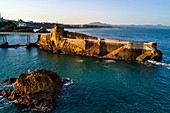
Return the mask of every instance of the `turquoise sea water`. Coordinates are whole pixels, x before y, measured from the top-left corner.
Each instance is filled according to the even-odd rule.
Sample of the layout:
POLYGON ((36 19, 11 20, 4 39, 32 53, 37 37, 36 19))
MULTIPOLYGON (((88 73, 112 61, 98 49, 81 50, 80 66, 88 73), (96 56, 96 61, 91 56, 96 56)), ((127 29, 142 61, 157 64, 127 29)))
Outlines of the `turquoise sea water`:
MULTIPOLYGON (((143 64, 127 62, 119 62, 111 60, 104 60, 95 58, 78 56, 61 55, 53 54, 48 51, 42 51, 36 48, 28 49, 23 48, 23 47, 7 49, 0 49, 0 81, 4 80, 11 77, 17 77, 20 73, 25 72, 29 69, 30 70, 38 69, 42 68, 49 69, 59 74, 60 76, 70 78, 75 83, 72 86, 63 88, 62 95, 59 97, 58 104, 54 110, 50 113, 110 113, 121 112, 135 113, 139 112, 144 113, 152 112, 159 113, 166 113, 170 112, 170 43, 170 30, 150 29, 69 29, 70 31, 74 31, 88 34, 89 35, 93 35, 104 38, 106 37, 114 39, 128 40, 135 41, 154 41, 158 43, 158 47, 164 54, 162 62, 155 62, 149 61, 150 63, 143 64)), ((0 113, 18 113, 22 112, 26 113, 35 112, 28 109, 19 108, 13 105, 4 98, 0 97, 0 113)), ((26 36, 9 35, 8 40, 10 44, 17 44, 18 42, 22 44, 26 42, 26 36)), ((32 37, 31 41, 36 41, 36 35, 32 37)), ((0 86, 0 89, 3 89, 9 86, 0 86)))

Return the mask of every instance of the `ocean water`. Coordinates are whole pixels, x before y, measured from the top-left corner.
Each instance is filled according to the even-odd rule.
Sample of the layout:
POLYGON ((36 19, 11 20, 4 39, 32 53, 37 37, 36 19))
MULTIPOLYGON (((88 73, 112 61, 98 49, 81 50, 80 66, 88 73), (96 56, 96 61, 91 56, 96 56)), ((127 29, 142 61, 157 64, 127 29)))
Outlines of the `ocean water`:
MULTIPOLYGON (((44 51, 34 48, 30 49, 26 49, 22 47, 16 48, 4 49, 0 49, 0 81, 4 80, 11 77, 17 77, 20 73, 25 72, 29 70, 40 69, 42 68, 49 69, 57 73, 62 77, 66 77, 71 79, 74 84, 68 87, 63 87, 62 91, 62 95, 58 98, 58 103, 54 110, 49 113, 53 113, 122 113, 126 112, 131 113, 147 113, 151 112, 160 113, 170 113, 170 44, 170 30, 156 29, 120 29, 114 28, 116 29, 66 29, 72 31, 79 32, 103 38, 107 38, 124 40, 137 41, 153 41, 158 43, 158 47, 163 53, 163 58, 161 62, 149 61, 143 64, 137 63, 109 60, 104 60, 95 58, 79 56, 62 55, 54 54, 48 51, 44 51)), ((15 106, 4 98, 0 96, 0 113, 32 113, 36 112, 30 109, 20 108, 15 106)), ((26 43, 26 36, 8 35, 8 40, 10 44, 15 44, 19 43, 22 44, 26 43)), ((32 42, 36 41, 37 36, 35 34, 31 39, 32 42)), ((1 85, 0 90, 10 87, 11 86, 7 86, 1 85)))

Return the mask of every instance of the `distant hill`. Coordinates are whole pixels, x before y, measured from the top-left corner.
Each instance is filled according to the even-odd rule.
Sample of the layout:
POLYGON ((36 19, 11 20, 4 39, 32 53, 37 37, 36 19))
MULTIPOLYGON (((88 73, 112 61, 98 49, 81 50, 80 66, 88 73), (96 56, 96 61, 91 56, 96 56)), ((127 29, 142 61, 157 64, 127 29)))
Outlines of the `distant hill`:
POLYGON ((170 29, 170 26, 160 25, 162 24, 154 25, 114 25, 100 22, 92 22, 88 24, 85 25, 94 26, 102 26, 108 28, 106 27, 117 28, 139 28, 142 29, 140 28, 147 29, 170 29))
POLYGON ((146 28, 151 29, 170 29, 170 26, 167 26, 159 24, 157 25, 140 25, 142 26, 139 25, 138 27, 145 28, 148 29, 146 28))
POLYGON ((157 25, 114 25, 111 27, 117 28, 115 27, 122 28, 128 28, 141 29, 141 28, 144 29, 170 29, 170 26, 167 26, 159 24, 157 25))
MULTIPOLYGON (((61 24, 61 23, 59 24, 65 28, 123 28, 127 29, 125 28, 138 29, 142 29, 140 28, 145 29, 170 29, 170 26, 160 25, 162 24, 154 25, 114 25, 106 23, 98 22, 92 22, 90 23, 81 25, 83 24, 80 24, 75 25, 67 24, 61 24)), ((13 20, 3 19, 4 20, 0 22, 0 31, 10 31, 14 30, 17 26, 18 25, 18 21, 13 20)), ((56 23, 40 22, 35 22, 31 21, 27 22, 25 21, 21 21, 24 23, 26 23, 27 27, 32 27, 34 29, 38 29, 42 27, 49 29, 51 29, 56 23)))
POLYGON ((114 25, 105 23, 97 22, 92 22, 86 25, 88 25, 101 26, 107 26, 112 27, 114 25))

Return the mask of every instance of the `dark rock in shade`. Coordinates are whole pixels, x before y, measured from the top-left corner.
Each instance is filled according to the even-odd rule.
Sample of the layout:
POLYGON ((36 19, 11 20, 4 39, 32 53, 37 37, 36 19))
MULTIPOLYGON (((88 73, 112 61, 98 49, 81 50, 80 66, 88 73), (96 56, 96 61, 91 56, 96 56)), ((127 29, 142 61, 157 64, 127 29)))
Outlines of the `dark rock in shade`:
POLYGON ((50 31, 46 31, 48 30, 43 27, 39 28, 41 29, 37 29, 39 30, 35 32, 40 33, 48 33, 50 31))
POLYGON ((157 61, 161 61, 163 55, 161 51, 159 50, 157 50, 157 55, 152 58, 157 61))
POLYGON ((8 48, 16 48, 21 46, 23 45, 17 44, 15 45, 9 45, 8 48))
POLYGON ((4 81, 2 82, 6 84, 11 84, 15 83, 17 78, 11 78, 9 79, 8 79, 4 81))
POLYGON ((2 92, 1 92, 3 97, 9 97, 11 94, 12 90, 11 89, 9 90, 2 90, 2 92))
POLYGON ((30 49, 28 48, 34 47, 38 47, 37 44, 38 43, 26 43, 25 48, 30 49))
POLYGON ((0 48, 8 48, 9 46, 8 42, 3 42, 0 46, 0 48))
MULTIPOLYGON (((1 92, 3 96, 8 98, 10 100, 16 105, 19 105, 27 107, 31 107, 35 108, 40 111, 48 111, 52 110, 56 103, 58 97, 61 93, 62 83, 62 78, 60 78, 60 76, 53 72, 48 70, 42 69, 40 70, 35 70, 31 72, 27 73, 24 73, 20 74, 13 85, 14 90, 13 91, 9 90, 4 90, 1 92)), ((13 83, 14 79, 11 79, 13 83)))
POLYGON ((0 44, 0 48, 16 48, 22 46, 19 44, 13 45, 9 45, 8 42, 2 42, 4 43, 0 44))

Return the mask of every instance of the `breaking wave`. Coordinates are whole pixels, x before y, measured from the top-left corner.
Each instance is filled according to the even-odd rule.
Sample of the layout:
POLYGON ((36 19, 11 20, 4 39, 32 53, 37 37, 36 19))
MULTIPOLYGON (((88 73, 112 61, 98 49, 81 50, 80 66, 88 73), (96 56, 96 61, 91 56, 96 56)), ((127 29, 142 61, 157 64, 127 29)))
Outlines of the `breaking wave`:
POLYGON ((63 81, 64 85, 63 83, 63 86, 66 87, 70 86, 74 84, 72 79, 71 81, 70 78, 64 78, 63 81))
POLYGON ((65 87, 66 87, 70 86, 74 84, 72 79, 71 81, 70 79, 70 81, 65 83, 64 86, 65 87))
POLYGON ((154 65, 163 66, 167 67, 167 69, 170 69, 170 64, 162 62, 158 62, 153 60, 148 60, 147 63, 150 63, 154 65))
POLYGON ((1 84, 0 86, 0 90, 11 89, 13 88, 12 85, 13 84, 1 84))

